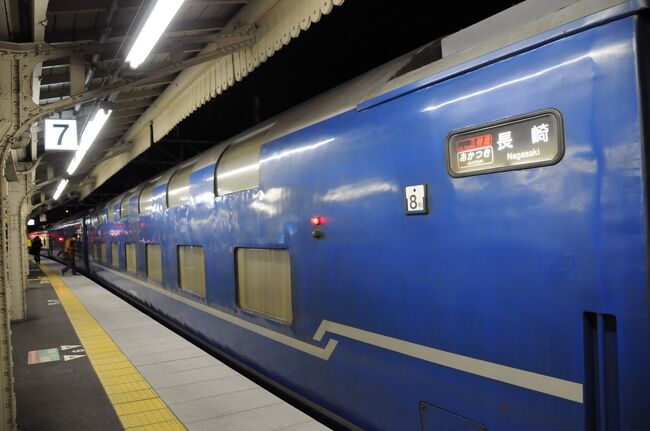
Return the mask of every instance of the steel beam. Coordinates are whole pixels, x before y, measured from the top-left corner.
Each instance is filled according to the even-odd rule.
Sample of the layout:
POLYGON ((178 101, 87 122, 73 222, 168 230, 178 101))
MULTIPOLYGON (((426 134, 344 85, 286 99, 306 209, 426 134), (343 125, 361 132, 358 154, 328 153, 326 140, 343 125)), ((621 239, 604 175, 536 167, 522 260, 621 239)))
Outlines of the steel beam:
POLYGON ((20 40, 21 32, 21 23, 19 13, 19 2, 15 1, 3 1, 0 5, 0 12, 2 19, 0 25, 0 37, 5 40, 20 40))
POLYGON ((144 110, 143 108, 135 108, 133 109, 123 110, 115 113, 115 114, 111 116, 111 120, 118 119, 130 118, 140 116, 144 110))
POLYGON ((147 90, 127 92, 121 92, 116 101, 118 104, 126 100, 131 100, 147 98, 158 97, 164 91, 161 89, 157 90, 147 90))
MULTIPOLYGON (((123 135, 126 130, 128 130, 128 126, 122 126, 119 128, 106 130, 106 132, 101 134, 101 136, 99 136, 97 140, 97 141, 99 145, 102 141, 111 140, 117 138, 123 135)), ((109 150, 108 148, 107 151, 109 150)))
MULTIPOLYGON (((13 380, 13 368, 9 309, 10 305, 11 284, 9 278, 9 256, 8 249, 10 245, 7 227, 3 221, 0 230, 0 388, 0 426, 4 429, 13 431, 16 427, 16 407, 13 380)), ((4 170, 0 164, 0 210, 4 213, 7 208, 7 201, 8 183, 4 176, 4 170)))
POLYGON ((84 58, 83 55, 78 54, 71 56, 70 71, 70 94, 73 95, 78 94, 84 91, 85 87, 85 74, 86 74, 84 58))
MULTIPOLYGON (((221 30, 228 23, 222 19, 209 20, 181 20, 176 22, 172 22, 165 32, 169 36, 177 35, 185 33, 212 31, 221 30)), ((97 30, 92 27, 87 29, 79 29, 75 31, 65 32, 57 32, 46 33, 46 39, 51 43, 57 43, 73 41, 94 41, 97 36, 97 30)), ((123 38, 129 35, 130 26, 117 26, 113 28, 109 41, 114 41, 118 38, 123 38)))
MULTIPOLYGON (((109 95, 115 92, 124 90, 150 83, 192 66, 198 65, 233 52, 238 51, 250 46, 254 43, 254 36, 250 36, 240 41, 234 42, 230 45, 178 62, 166 67, 137 73, 122 80, 96 89, 87 91, 80 94, 61 101, 40 106, 29 111, 31 115, 31 121, 37 120, 60 110, 68 108, 77 104, 109 95)), ((22 133, 27 124, 23 124, 16 132, 22 133)))
POLYGON ((34 41, 44 41, 45 28, 47 23, 46 11, 47 11, 49 0, 31 0, 32 22, 32 33, 34 41))
MULTIPOLYGON (((0 75, 11 79, 11 85, 16 91, 0 93, 0 102, 11 111, 0 119, 0 139, 11 144, 15 148, 23 148, 29 141, 29 134, 25 135, 32 123, 53 113, 81 103, 107 96, 119 91, 131 89, 139 86, 157 82, 185 69, 249 47, 255 43, 255 32, 251 27, 243 31, 231 34, 229 38, 230 44, 191 58, 177 62, 165 67, 156 67, 133 74, 129 74, 123 79, 96 89, 86 91, 63 100, 45 105, 38 105, 31 100, 31 73, 35 66, 47 58, 59 58, 73 55, 80 52, 84 45, 76 45, 72 48, 54 47, 43 44, 20 44, 0 42, 0 75)), ((5 154, 0 160, 6 159, 5 154)))
MULTIPOLYGON (((47 15, 51 16, 62 15, 97 13, 104 13, 108 12, 109 8, 106 1, 100 0, 57 0, 54 7, 47 10, 47 15)), ((118 5, 120 10, 134 10, 138 8, 141 2, 140 0, 121 0, 118 5)))
POLYGON ((202 5, 210 6, 211 5, 228 5, 247 4, 249 0, 189 0, 185 1, 189 4, 202 5))
POLYGON ((136 116, 122 120, 124 119, 118 119, 121 121, 115 121, 117 122, 111 124, 115 127, 120 126, 129 126, 136 122, 137 116, 136 116))
POLYGON ((116 112, 132 109, 149 107, 153 103, 155 99, 152 98, 155 96, 149 96, 151 97, 140 100, 119 101, 113 105, 116 112))
POLYGON ((115 120, 134 119, 133 121, 137 120, 137 118, 141 115, 143 111, 142 110, 138 110, 136 111, 128 111, 124 113, 115 113, 117 114, 111 116, 111 120, 115 120))
MULTIPOLYGON (((75 0, 56 0, 56 7, 47 10, 47 15, 51 16, 62 15, 104 13, 108 12, 108 8, 106 2, 100 1, 85 0, 82 2, 75 0)), ((187 4, 202 5, 231 5, 246 4, 248 0, 187 0, 187 4)), ((136 10, 139 6, 140 0, 121 0, 118 6, 120 10, 136 10)))
POLYGON ((23 202, 28 190, 27 176, 21 175, 20 181, 8 182, 6 200, 7 204, 8 238, 8 276, 9 308, 10 320, 15 321, 24 320, 26 315, 25 300, 25 291, 27 284, 27 280, 24 276, 24 269, 28 264, 24 234, 27 228, 26 223, 22 216, 24 215, 23 202))
POLYGON ((161 78, 156 79, 146 83, 143 83, 134 87, 135 88, 153 88, 171 84, 173 82, 175 71, 174 73, 161 78))

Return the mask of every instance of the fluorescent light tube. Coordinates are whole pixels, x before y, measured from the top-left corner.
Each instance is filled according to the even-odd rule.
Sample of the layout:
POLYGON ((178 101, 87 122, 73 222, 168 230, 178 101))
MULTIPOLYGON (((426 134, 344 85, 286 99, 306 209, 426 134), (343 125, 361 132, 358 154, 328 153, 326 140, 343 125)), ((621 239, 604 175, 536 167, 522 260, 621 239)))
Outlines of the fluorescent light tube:
POLYGON ((63 181, 62 179, 58 185, 53 197, 54 200, 58 200, 58 199, 66 187, 69 181, 70 180, 64 179, 63 181))
POLYGON ((99 109, 92 120, 88 122, 81 136, 79 149, 75 153, 74 157, 67 169, 67 174, 72 175, 73 174, 81 162, 83 158, 110 116, 113 110, 106 111, 99 109))
POLYGON ((137 37, 128 54, 126 60, 132 69, 137 68, 147 57, 185 0, 158 0, 137 37))

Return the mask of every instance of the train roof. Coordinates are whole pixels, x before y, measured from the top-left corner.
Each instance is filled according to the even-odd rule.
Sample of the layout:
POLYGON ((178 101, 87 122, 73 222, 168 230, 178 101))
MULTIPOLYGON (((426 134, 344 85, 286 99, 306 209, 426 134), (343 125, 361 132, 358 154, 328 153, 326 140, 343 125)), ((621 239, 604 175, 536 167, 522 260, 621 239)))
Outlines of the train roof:
POLYGON ((197 169, 215 163, 226 147, 246 140, 248 136, 266 132, 265 143, 274 140, 350 110, 364 110, 431 84, 450 78, 562 36, 647 7, 646 2, 642 0, 527 0, 460 31, 434 41, 380 66, 261 123, 205 151, 119 195, 109 202, 114 204, 151 183, 161 184, 168 181, 177 169, 197 162, 197 169), (566 25, 571 23, 572 27, 567 29, 566 25))
POLYGON ((237 138, 273 124, 267 136, 268 142, 350 110, 362 110, 412 91, 422 86, 446 79, 487 63, 492 62, 538 44, 566 34, 566 29, 555 35, 552 30, 575 21, 576 30, 581 29, 646 6, 644 1, 607 0, 527 0, 460 31, 439 39, 361 75, 297 106, 233 138, 237 138), (593 16, 591 20, 576 22, 588 16, 593 16), (621 6, 619 10, 611 10, 617 6, 621 6), (600 16, 595 15, 607 11, 600 16))

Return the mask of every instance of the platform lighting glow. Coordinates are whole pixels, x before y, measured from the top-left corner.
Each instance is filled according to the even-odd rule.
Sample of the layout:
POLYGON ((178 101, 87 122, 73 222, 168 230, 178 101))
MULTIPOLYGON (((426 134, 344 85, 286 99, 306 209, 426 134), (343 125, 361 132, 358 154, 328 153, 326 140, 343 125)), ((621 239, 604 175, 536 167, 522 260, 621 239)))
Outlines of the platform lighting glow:
POLYGON ((35 220, 33 219, 29 219, 27 223, 27 226, 34 226, 35 224, 35 220))
POLYGON ((58 185, 53 197, 54 200, 58 200, 58 199, 66 187, 69 181, 70 180, 64 179, 63 181, 62 179, 58 185))
POLYGON ((75 153, 74 157, 67 169, 67 173, 71 175, 74 173, 90 147, 105 124, 112 112, 112 110, 106 111, 99 109, 92 120, 88 122, 82 134, 79 148, 75 153))
POLYGON ((158 0, 137 37, 128 54, 126 60, 132 69, 137 68, 147 57, 185 0, 158 0))

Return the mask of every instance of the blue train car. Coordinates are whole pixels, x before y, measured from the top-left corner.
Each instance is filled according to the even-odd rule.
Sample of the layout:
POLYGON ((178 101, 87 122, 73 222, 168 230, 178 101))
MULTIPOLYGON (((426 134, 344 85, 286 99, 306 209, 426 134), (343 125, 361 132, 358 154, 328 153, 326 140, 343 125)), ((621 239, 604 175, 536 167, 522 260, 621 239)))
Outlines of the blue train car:
POLYGON ((41 255, 53 256, 58 259, 64 259, 65 240, 75 234, 79 237, 75 245, 75 262, 77 266, 82 269, 87 269, 86 248, 86 242, 82 216, 67 218, 57 223, 48 230, 48 243, 49 247, 44 247, 41 252, 41 255))
POLYGON ((452 36, 441 41, 442 50, 424 48, 388 64, 237 137, 128 192, 85 218, 90 272, 202 342, 254 370, 272 384, 348 428, 375 430, 642 430, 650 427, 650 327, 647 271, 648 205, 645 136, 647 122, 648 26, 644 2, 581 1, 537 17, 517 29, 468 46, 452 36))

